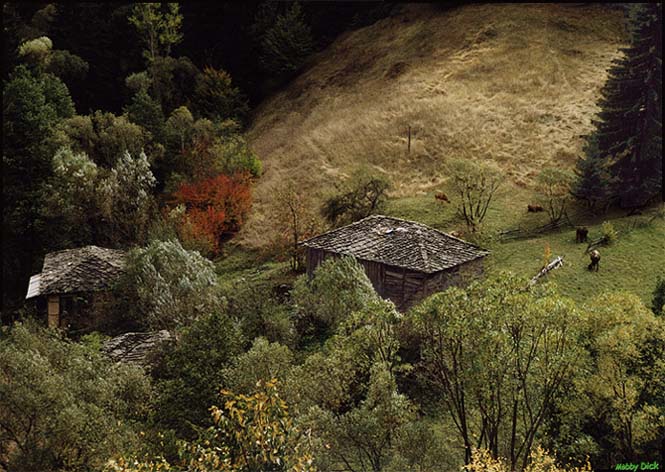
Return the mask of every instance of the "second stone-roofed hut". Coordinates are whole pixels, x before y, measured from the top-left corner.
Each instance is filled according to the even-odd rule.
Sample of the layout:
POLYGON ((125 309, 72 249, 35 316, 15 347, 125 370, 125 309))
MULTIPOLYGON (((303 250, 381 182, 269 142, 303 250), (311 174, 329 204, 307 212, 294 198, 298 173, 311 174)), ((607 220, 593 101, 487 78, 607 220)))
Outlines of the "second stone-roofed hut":
POLYGON ((458 285, 483 273, 483 259, 489 252, 479 247, 420 223, 379 215, 373 215, 356 222, 309 239, 300 244, 306 248, 308 276, 312 276, 317 266, 329 257, 352 256, 363 266, 368 277, 379 295, 393 301, 400 310, 405 310, 431 294, 443 290, 452 285, 458 285))

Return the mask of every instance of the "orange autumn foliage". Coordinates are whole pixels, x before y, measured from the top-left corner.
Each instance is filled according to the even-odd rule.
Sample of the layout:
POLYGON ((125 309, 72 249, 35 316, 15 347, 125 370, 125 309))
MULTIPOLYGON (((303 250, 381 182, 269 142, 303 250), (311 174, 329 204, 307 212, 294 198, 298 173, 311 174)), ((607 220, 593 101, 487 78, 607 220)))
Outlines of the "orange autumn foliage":
POLYGON ((238 231, 242 225, 251 207, 251 197, 250 180, 248 174, 238 174, 231 176, 220 174, 216 176, 191 183, 182 183, 173 195, 173 204, 184 204, 186 208, 186 221, 182 223, 188 229, 184 233, 195 239, 208 241, 214 254, 219 252, 221 242, 223 238, 238 231))

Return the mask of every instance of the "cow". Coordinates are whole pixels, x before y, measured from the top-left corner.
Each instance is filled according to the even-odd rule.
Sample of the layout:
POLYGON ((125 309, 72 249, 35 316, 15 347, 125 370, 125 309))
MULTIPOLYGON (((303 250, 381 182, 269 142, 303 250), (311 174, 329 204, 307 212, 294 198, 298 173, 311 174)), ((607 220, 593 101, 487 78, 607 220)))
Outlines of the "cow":
POLYGON ((578 243, 587 242, 588 238, 588 230, 586 227, 576 228, 576 243, 578 243))
POLYGON ((599 262, 601 257, 599 251, 595 249, 590 252, 590 256, 591 262, 588 267, 588 270, 592 271, 595 269, 596 273, 599 269, 599 262))
POLYGON ((446 194, 442 192, 437 192, 435 195, 435 199, 440 200, 438 201, 450 203, 450 201, 446 194))
POLYGON ((542 206, 538 205, 527 204, 527 211, 530 212, 540 212, 544 211, 544 208, 542 206))

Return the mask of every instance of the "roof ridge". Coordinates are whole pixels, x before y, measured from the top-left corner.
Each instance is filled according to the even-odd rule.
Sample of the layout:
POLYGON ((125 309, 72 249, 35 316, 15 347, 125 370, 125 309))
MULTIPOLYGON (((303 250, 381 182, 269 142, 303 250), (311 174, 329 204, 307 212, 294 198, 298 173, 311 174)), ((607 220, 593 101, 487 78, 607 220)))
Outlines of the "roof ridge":
POLYGON ((375 217, 382 216, 380 215, 370 215, 368 216, 356 221, 340 227, 334 228, 325 232, 312 237, 298 243, 300 245, 318 238, 327 235, 331 234, 350 227, 358 225, 364 221, 375 217))

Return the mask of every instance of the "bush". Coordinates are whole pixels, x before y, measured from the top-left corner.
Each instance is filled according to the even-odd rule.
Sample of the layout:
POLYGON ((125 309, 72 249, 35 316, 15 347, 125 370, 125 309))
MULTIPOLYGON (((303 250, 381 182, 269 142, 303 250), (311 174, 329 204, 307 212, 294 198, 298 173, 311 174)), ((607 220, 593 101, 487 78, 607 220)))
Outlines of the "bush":
POLYGON ((123 156, 119 158, 116 164, 99 184, 98 194, 100 199, 100 212, 110 224, 110 238, 114 244, 129 244, 144 243, 154 202, 152 194, 156 181, 153 175, 146 155, 142 152, 136 157, 132 157, 126 150, 123 156))
POLYGON ((225 71, 221 70, 217 70, 211 67, 205 67, 203 73, 198 76, 196 84, 194 100, 194 110, 202 117, 210 119, 214 121, 220 121, 231 118, 241 121, 245 118, 249 111, 248 103, 238 88, 232 85, 231 76, 225 71))
POLYGON ((258 337, 254 341, 250 350, 236 358, 232 366, 226 369, 223 374, 226 386, 230 389, 239 393, 249 394, 255 389, 258 382, 267 382, 274 378, 279 379, 285 379, 293 364, 295 358, 289 348, 278 343, 271 343, 263 337, 258 337))
POLYGON ((221 308, 222 301, 219 295, 216 276, 213 264, 196 252, 185 250, 177 240, 153 241, 146 247, 135 249, 129 253, 125 272, 119 282, 116 290, 122 312, 127 313, 131 320, 146 328, 155 329, 170 329, 191 323, 200 316, 218 312, 221 308))
POLYGON ((219 172, 230 175, 247 172, 253 177, 259 177, 261 173, 262 167, 261 162, 253 151, 249 147, 243 137, 239 135, 234 135, 219 140, 212 146, 211 151, 215 157, 216 163, 216 168, 219 172))
POLYGON ((292 294, 301 333, 308 334, 325 334, 336 328, 339 323, 349 317, 353 312, 361 309, 369 302, 376 299, 377 295, 362 266, 353 257, 344 257, 326 260, 318 266, 311 281, 304 275, 298 278, 295 283, 292 294))
MULTIPOLYGON (((591 472, 591 467, 588 463, 584 466, 580 467, 568 467, 562 468, 557 465, 554 457, 547 451, 543 450, 540 446, 536 446, 532 451, 529 464, 524 468, 524 472, 591 472)), ((500 459, 493 458, 487 449, 479 449, 474 451, 471 463, 462 468, 463 472, 484 472, 488 471, 499 472, 508 472, 511 470, 510 466, 500 459)))
POLYGON ((570 199, 570 192, 574 177, 570 172, 556 168, 543 168, 537 178, 537 189, 539 193, 538 201, 546 210, 550 218, 550 223, 557 223, 566 213, 566 207, 570 199))
POLYGON ((455 203, 458 216, 464 219, 468 228, 474 233, 482 223, 489 207, 499 187, 503 181, 503 176, 497 167, 490 164, 461 159, 455 159, 448 164, 447 171, 451 177, 451 186, 458 198, 455 203))
POLYGON ((229 287, 224 290, 224 294, 228 302, 227 308, 230 315, 239 320, 246 339, 250 340, 261 336, 266 338, 271 342, 276 342, 293 347, 296 343, 298 337, 294 325, 290 309, 286 304, 281 304, 271 292, 271 287, 267 284, 250 283, 242 278, 231 283, 229 287))
POLYGON ((610 245, 615 243, 618 238, 618 234, 611 222, 606 221, 602 223, 601 230, 602 234, 601 239, 602 237, 603 244, 610 245))

